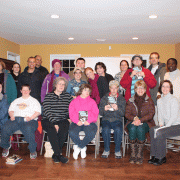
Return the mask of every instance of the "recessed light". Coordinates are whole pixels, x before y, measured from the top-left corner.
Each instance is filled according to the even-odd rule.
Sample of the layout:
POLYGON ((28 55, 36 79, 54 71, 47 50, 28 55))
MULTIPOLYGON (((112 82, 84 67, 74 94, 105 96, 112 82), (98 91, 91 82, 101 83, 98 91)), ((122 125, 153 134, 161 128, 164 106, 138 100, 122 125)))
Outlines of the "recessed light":
POLYGON ((150 19, 154 19, 157 18, 157 15, 150 15, 149 17, 150 19))
POLYGON ((138 37, 134 37, 131 39, 136 40, 138 39, 138 37))
POLYGON ((56 14, 52 15, 51 14, 51 18, 57 19, 58 17, 59 19, 59 15, 54 15, 56 14))
POLYGON ((71 41, 75 39, 73 37, 69 37, 68 40, 72 40, 71 41))
POLYGON ((107 40, 105 39, 96 39, 96 41, 100 41, 103 42, 107 40))

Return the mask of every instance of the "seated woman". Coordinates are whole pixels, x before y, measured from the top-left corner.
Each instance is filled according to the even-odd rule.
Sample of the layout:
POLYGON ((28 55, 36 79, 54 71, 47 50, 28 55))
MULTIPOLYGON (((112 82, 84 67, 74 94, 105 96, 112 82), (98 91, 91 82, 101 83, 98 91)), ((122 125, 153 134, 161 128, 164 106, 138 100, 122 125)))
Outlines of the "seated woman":
MULTIPOLYGON (((118 81, 120 83, 120 82, 123 77, 125 73, 129 68, 129 64, 128 61, 124 60, 123 59, 120 63, 120 72, 115 75, 114 79, 118 81)), ((118 92, 124 96, 125 96, 125 91, 126 91, 120 84, 119 88, 118 92)))
POLYGON ((179 136, 180 134, 180 123, 179 104, 178 99, 174 96, 173 95, 173 87, 172 83, 168 80, 163 80, 165 81, 162 81, 159 87, 159 92, 162 94, 160 100, 159 98, 157 102, 158 114, 158 118, 159 124, 161 128, 157 130, 158 127, 154 127, 150 129, 151 145, 151 149, 150 154, 152 158, 148 162, 148 163, 156 165, 161 165, 166 162, 166 138, 170 137, 179 136))
POLYGON ((126 117, 128 121, 125 126, 126 131, 129 133, 129 139, 131 151, 130 163, 142 164, 143 162, 143 151, 146 138, 146 134, 149 130, 151 127, 155 126, 154 120, 153 119, 155 111, 155 107, 152 99, 146 94, 146 90, 147 86, 145 82, 142 80, 135 82, 134 88, 135 90, 135 95, 128 100, 126 107, 125 117, 126 117))
POLYGON ((99 108, 100 114, 102 117, 102 134, 104 141, 104 151, 102 155, 103 158, 108 158, 108 157, 110 153, 110 141, 111 129, 115 130, 114 131, 115 151, 115 158, 121 158, 122 156, 120 150, 122 138, 123 130, 123 125, 122 123, 125 112, 126 101, 125 100, 123 96, 118 94, 119 84, 119 82, 115 80, 111 80, 109 84, 110 89, 110 93, 108 93, 101 99, 99 108))
POLYGON ((42 124, 43 129, 46 131, 54 153, 52 157, 55 163, 60 163, 58 162, 67 163, 68 159, 62 156, 62 148, 65 141, 67 137, 69 126, 69 121, 67 120, 69 117, 69 110, 68 112, 70 102, 73 98, 70 94, 66 92, 67 84, 68 86, 68 81, 63 77, 59 77, 55 79, 53 83, 53 87, 54 91, 51 92, 46 95, 44 100, 43 103, 43 118, 41 122, 42 124))
POLYGON ((0 135, 1 133, 2 128, 6 121, 8 121, 8 113, 9 105, 6 97, 2 92, 2 83, 0 83, 0 135))
POLYGON ((10 137, 15 131, 20 130, 23 134, 25 138, 25 140, 29 143, 30 157, 31 159, 35 159, 37 156, 36 148, 37 144, 35 141, 35 132, 38 126, 38 122, 37 121, 38 117, 41 113, 41 106, 39 102, 34 98, 30 96, 30 94, 31 90, 29 85, 25 84, 26 85, 22 85, 21 89, 22 97, 15 99, 11 104, 9 108, 9 112, 10 120, 7 121, 4 125, 2 131, 1 141, 1 145, 0 146, 3 148, 2 157, 7 157, 9 154, 10 145, 9 141, 10 137))
POLYGON ((78 159, 78 156, 81 151, 81 158, 85 158, 86 156, 86 145, 93 140, 97 131, 97 127, 95 123, 97 120, 99 112, 96 102, 92 99, 91 100, 90 96, 92 89, 90 85, 88 84, 82 84, 77 94, 77 98, 72 101, 69 106, 69 115, 72 122, 69 129, 69 134, 71 138, 75 144, 74 147, 74 151, 73 155, 74 159, 78 159), (80 140, 79 135, 80 130, 85 132, 85 136, 83 140, 80 140))
POLYGON ((76 98, 76 94, 79 90, 79 88, 82 84, 86 84, 86 81, 81 80, 82 74, 82 70, 80 68, 76 68, 73 70, 74 80, 73 78, 70 82, 69 80, 68 86, 66 92, 68 92, 71 96, 72 94, 73 98, 76 98))

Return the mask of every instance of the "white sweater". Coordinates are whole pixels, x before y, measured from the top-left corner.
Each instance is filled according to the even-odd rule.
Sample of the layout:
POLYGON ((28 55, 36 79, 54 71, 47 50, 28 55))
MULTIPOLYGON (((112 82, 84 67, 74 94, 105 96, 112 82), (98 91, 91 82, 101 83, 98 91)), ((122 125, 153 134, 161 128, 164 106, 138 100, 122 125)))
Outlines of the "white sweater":
POLYGON ((159 125, 167 126, 168 127, 174 125, 180 124, 180 119, 179 108, 179 104, 178 99, 174 96, 172 94, 168 93, 166 96, 162 95, 162 96, 157 102, 158 111, 158 115, 159 125))

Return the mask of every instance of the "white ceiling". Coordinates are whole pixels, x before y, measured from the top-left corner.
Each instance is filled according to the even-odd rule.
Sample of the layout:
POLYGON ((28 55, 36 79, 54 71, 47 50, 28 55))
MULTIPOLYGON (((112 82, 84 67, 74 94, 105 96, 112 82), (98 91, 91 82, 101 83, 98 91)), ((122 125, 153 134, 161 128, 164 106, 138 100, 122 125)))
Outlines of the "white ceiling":
POLYGON ((180 0, 0 0, 0 37, 4 38, 19 44, 67 44, 74 43, 72 44, 84 43, 88 44, 95 43, 108 43, 127 44, 150 44, 161 43, 174 44, 180 42, 180 0), (53 14, 57 14, 61 17, 58 19, 52 19, 49 17, 53 14), (158 19, 149 19, 148 16, 152 14, 158 15, 158 19), (96 39, 106 39, 106 42, 97 42, 96 39), (74 41, 69 41, 68 37, 74 37, 74 41), (131 40, 135 36, 140 38, 137 40, 131 40))

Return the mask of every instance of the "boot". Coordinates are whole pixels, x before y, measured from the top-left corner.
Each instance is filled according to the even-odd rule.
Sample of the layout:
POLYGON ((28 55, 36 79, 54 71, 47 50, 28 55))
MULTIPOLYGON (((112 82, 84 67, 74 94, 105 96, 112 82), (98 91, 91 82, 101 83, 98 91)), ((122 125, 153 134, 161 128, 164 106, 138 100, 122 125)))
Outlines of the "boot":
POLYGON ((136 163, 136 158, 137 146, 136 139, 134 140, 129 140, 131 152, 131 156, 130 157, 129 162, 132 164, 136 163))
POLYGON ((136 164, 140 164, 139 165, 143 163, 143 153, 144 149, 145 141, 139 141, 138 139, 137 146, 137 157, 136 164))

